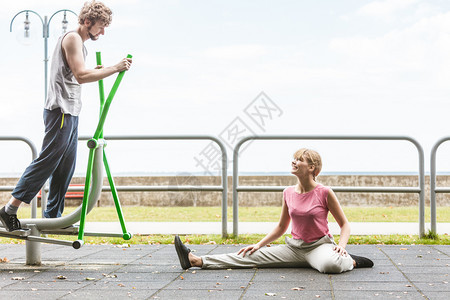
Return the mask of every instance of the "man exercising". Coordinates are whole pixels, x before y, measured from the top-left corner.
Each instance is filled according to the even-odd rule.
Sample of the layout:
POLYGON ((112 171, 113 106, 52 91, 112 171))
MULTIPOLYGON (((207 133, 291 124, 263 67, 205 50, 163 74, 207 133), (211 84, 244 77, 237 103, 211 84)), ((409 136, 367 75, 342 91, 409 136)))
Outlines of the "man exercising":
POLYGON ((64 208, 64 198, 75 169, 78 137, 78 116, 82 108, 81 95, 81 84, 97 81, 122 71, 129 70, 132 60, 126 57, 115 65, 108 67, 98 66, 94 69, 85 69, 85 59, 87 52, 84 42, 90 39, 95 41, 105 33, 105 28, 110 25, 112 18, 112 11, 102 3, 94 0, 85 3, 78 17, 79 26, 76 30, 68 32, 59 38, 53 54, 50 75, 48 94, 44 109, 44 116, 45 134, 40 155, 26 169, 15 188, 9 201, 0 211, 0 221, 8 232, 21 229, 20 222, 17 218, 17 211, 22 202, 29 204, 49 178, 50 187, 47 207, 43 215, 47 218, 56 218, 62 215, 64 208))

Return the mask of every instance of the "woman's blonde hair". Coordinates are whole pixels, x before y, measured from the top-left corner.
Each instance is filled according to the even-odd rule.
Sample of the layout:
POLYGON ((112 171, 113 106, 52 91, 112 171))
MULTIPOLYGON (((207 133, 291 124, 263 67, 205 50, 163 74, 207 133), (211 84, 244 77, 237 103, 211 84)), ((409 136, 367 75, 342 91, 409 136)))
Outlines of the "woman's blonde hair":
POLYGON ((101 23, 105 26, 109 26, 112 20, 112 12, 106 5, 101 2, 94 0, 90 2, 85 2, 85 3, 79 14, 78 19, 79 24, 82 25, 84 24, 85 20, 89 20, 93 26, 97 22, 101 23))
POLYGON ((302 161, 303 161, 304 158, 309 165, 313 165, 315 168, 313 172, 313 177, 314 181, 315 179, 319 174, 322 168, 322 161, 321 157, 317 151, 305 148, 301 148, 294 153, 294 159, 298 159, 302 161))

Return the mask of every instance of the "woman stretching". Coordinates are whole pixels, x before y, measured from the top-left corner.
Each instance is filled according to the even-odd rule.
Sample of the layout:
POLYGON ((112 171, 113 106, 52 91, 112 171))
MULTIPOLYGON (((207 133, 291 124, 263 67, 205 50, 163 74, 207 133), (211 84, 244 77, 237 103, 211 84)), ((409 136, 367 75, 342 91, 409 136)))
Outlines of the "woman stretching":
POLYGON ((345 249, 350 235, 350 226, 335 194, 331 189, 320 184, 315 181, 322 168, 321 156, 315 151, 303 148, 294 153, 291 173, 297 177, 298 185, 287 187, 283 192, 283 200, 281 215, 278 225, 257 244, 248 246, 241 249, 236 253, 215 255, 195 256, 181 241, 179 236, 175 236, 175 247, 182 268, 200 267, 206 269, 251 268, 256 267, 260 268, 311 267, 323 273, 341 273, 356 268, 373 267, 373 262, 367 258, 349 254, 345 249), (331 213, 340 227, 340 235, 339 244, 335 243, 328 227, 328 211, 331 213), (286 237, 286 244, 272 247, 263 247, 282 236, 287 230, 292 219, 292 238, 286 237))

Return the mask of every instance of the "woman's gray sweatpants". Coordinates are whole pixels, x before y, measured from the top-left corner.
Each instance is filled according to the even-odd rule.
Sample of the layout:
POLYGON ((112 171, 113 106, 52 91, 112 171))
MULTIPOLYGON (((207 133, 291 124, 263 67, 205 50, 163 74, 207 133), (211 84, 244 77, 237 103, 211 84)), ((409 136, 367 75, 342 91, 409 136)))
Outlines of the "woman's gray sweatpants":
POLYGON ((281 245, 261 248, 250 255, 246 253, 245 257, 236 253, 213 255, 206 255, 201 257, 203 262, 202 269, 251 268, 255 267, 262 268, 274 268, 311 267, 323 273, 340 273, 353 270, 353 260, 350 255, 342 256, 333 250, 335 243, 329 236, 325 236, 320 239, 311 243, 306 243, 301 240, 294 239, 286 237, 286 245, 281 245))

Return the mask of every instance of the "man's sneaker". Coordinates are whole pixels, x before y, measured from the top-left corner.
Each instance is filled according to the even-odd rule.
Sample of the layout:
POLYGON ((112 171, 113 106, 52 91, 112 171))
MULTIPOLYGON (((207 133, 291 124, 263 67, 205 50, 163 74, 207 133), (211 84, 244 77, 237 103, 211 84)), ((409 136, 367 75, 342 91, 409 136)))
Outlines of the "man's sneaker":
POLYGON ((4 206, 1 210, 0 208, 0 220, 3 225, 7 231, 11 232, 13 231, 22 229, 21 226, 20 222, 17 218, 17 215, 10 215, 6 213, 5 208, 4 206))

